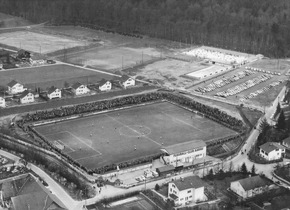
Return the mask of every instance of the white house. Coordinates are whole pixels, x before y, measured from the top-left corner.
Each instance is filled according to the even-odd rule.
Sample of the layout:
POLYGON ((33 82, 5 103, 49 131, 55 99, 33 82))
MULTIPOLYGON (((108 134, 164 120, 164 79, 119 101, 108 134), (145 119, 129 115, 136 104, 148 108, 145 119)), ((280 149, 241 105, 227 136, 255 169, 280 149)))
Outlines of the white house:
POLYGON ((165 147, 161 149, 166 155, 161 157, 165 162, 167 164, 176 165, 179 163, 190 163, 194 162, 195 159, 204 158, 206 155, 206 145, 204 141, 200 140, 193 140, 195 141, 186 142, 165 147))
POLYGON ((27 90, 26 90, 21 94, 19 99, 21 104, 29 103, 34 102, 34 94, 30 92, 27 90))
POLYGON ((287 147, 285 148, 290 150, 290 137, 287 138, 282 141, 282 145, 285 147, 287 147))
POLYGON ((193 176, 189 177, 181 178, 179 179, 169 183, 168 186, 168 197, 173 200, 176 206, 183 205, 191 203, 194 203, 206 200, 206 196, 204 194, 204 189, 205 183, 197 176, 193 176))
POLYGON ((276 142, 268 142, 260 146, 260 156, 264 158, 269 161, 274 160, 280 159, 282 158, 284 153, 285 153, 285 147, 276 142))
POLYGON ((6 105, 5 98, 4 97, 0 97, 0 107, 3 107, 3 109, 6 105))
POLYGON ((78 82, 72 85, 72 91, 73 91, 75 95, 80 95, 85 94, 90 92, 89 88, 87 88, 87 86, 82 84, 78 82))
POLYGON ((250 198, 269 190, 269 187, 273 184, 268 180, 259 176, 252 176, 254 177, 250 177, 243 179, 231 182, 230 187, 231 190, 240 196, 245 199, 248 198, 250 198))
POLYGON ((53 86, 50 88, 49 89, 47 93, 47 97, 50 99, 61 98, 61 90, 53 86))
POLYGON ((24 92, 24 91, 28 89, 26 88, 24 88, 24 86, 16 81, 14 80, 13 80, 7 84, 8 88, 8 92, 11 94, 16 94, 24 92))
POLYGON ((102 91, 106 91, 111 90, 112 86, 112 83, 110 81, 103 79, 99 82, 99 90, 102 91))
POLYGON ((126 75, 123 75, 120 79, 120 81, 121 85, 125 88, 132 86, 135 86, 135 79, 132 78, 126 75))

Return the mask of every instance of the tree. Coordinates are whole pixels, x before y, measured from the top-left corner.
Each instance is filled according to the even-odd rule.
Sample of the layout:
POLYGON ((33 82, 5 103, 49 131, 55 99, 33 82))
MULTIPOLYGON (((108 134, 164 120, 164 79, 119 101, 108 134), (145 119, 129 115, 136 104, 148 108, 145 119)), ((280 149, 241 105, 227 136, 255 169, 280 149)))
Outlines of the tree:
POLYGON ((229 172, 232 173, 234 169, 233 168, 233 162, 231 161, 229 165, 229 172))
POLYGON ((160 187, 158 184, 156 184, 154 189, 157 191, 159 191, 160 187))
POLYGON ((64 83, 64 87, 67 88, 71 87, 70 86, 70 85, 66 80, 64 83))
POLYGON ((256 171, 255 164, 253 164, 251 171, 252 176, 253 175, 256 175, 256 171))
POLYGON ((207 176, 209 180, 213 180, 213 174, 214 176, 213 171, 212 167, 209 171, 209 172, 207 176))
POLYGON ((277 123, 277 128, 280 129, 285 129, 286 125, 285 116, 283 111, 283 109, 280 113, 277 123))
POLYGON ((242 174, 247 174, 248 172, 245 162, 244 162, 241 167, 240 170, 240 172, 244 173, 242 174))

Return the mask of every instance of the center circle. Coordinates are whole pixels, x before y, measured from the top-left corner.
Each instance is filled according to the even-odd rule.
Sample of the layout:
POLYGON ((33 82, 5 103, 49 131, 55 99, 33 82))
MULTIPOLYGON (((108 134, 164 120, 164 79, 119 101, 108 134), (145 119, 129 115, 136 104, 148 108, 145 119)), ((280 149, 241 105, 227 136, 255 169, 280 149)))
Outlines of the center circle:
POLYGON ((128 126, 124 126, 119 129, 120 136, 121 135, 122 135, 130 137, 140 137, 149 135, 151 133, 151 129, 149 127, 141 125, 126 125, 128 126))

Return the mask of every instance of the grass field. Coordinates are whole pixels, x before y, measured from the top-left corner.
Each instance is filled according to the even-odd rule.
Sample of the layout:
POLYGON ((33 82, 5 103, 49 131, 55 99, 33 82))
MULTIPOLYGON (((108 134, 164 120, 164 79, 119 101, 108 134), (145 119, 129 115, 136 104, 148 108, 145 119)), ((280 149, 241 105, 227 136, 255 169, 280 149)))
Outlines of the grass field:
POLYGON ((37 87, 45 88, 49 87, 53 85, 60 88, 64 87, 64 82, 71 84, 77 81, 82 82, 86 84, 89 82, 95 82, 100 80, 103 78, 108 79, 112 79, 114 76, 84 69, 79 67, 68 65, 63 64, 59 64, 55 65, 36 67, 19 69, 15 69, 4 71, 0 71, 0 85, 5 87, 12 80, 16 80, 21 83, 34 90, 36 86, 37 87))
POLYGON ((47 53, 59 50, 71 48, 73 47, 85 45, 85 42, 73 39, 56 36, 38 33, 36 33, 28 31, 16 31, 18 32, 5 33, 1 33, 0 36, 0 43, 3 44, 19 48, 20 49, 24 49, 32 52, 43 53, 47 53))
POLYGON ((215 138, 223 137, 234 134, 235 132, 208 119, 192 113, 182 108, 167 102, 163 102, 105 113, 83 118, 35 127, 36 131, 43 135, 50 141, 58 141, 65 146, 64 152, 86 167, 92 169, 109 164, 116 163, 159 153, 162 147, 189 141, 201 139, 205 141, 215 138))
POLYGON ((69 54, 66 57, 66 61, 70 63, 87 65, 107 70, 114 70, 118 68, 120 69, 139 64, 145 62, 154 58, 161 55, 159 52, 152 48, 141 48, 121 47, 117 47, 113 48, 109 47, 105 48, 104 47, 100 47, 94 49, 88 50, 84 52, 69 54))

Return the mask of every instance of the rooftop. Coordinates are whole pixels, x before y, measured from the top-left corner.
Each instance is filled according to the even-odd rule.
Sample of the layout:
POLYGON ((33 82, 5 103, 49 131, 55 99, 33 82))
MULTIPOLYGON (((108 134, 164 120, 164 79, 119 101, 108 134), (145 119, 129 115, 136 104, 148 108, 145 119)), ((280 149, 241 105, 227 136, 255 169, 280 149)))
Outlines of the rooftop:
POLYGON ((241 184, 241 185, 245 191, 252 190, 250 189, 255 189, 261 187, 263 187, 271 185, 271 182, 264 178, 262 178, 259 176, 252 176, 254 177, 250 177, 243 179, 237 181, 241 184))
POLYGON ((7 84, 8 87, 12 87, 16 85, 17 84, 19 83, 15 80, 13 80, 7 84))
POLYGON ((190 176, 192 177, 187 177, 179 179, 175 181, 173 181, 173 182, 179 190, 180 191, 187 189, 193 188, 198 189, 196 188, 204 187, 206 184, 200 177, 196 176, 190 176))
POLYGON ((169 154, 176 154, 182 152, 188 151, 194 149, 205 147, 206 147, 206 145, 204 141, 200 140, 192 140, 194 141, 184 142, 179 144, 171 145, 167 147, 162 148, 162 150, 169 154))
POLYGON ((73 84, 72 87, 74 89, 75 89, 79 88, 82 84, 79 82, 77 82, 73 84))
POLYGON ((53 86, 49 88, 48 93, 49 94, 53 93, 54 91, 58 89, 59 88, 57 88, 53 86))
POLYGON ((127 81, 130 77, 127 75, 121 75, 123 76, 119 79, 123 82, 127 81))
POLYGON ((104 79, 103 79, 99 82, 99 86, 102 86, 108 82, 108 80, 104 79))
POLYGON ((276 149, 284 149, 284 146, 283 146, 276 142, 267 142, 259 147, 261 148, 261 149, 268 153, 275 150, 276 149))
POLYGON ((284 142, 289 145, 290 145, 290 137, 283 139, 283 143, 284 142))

